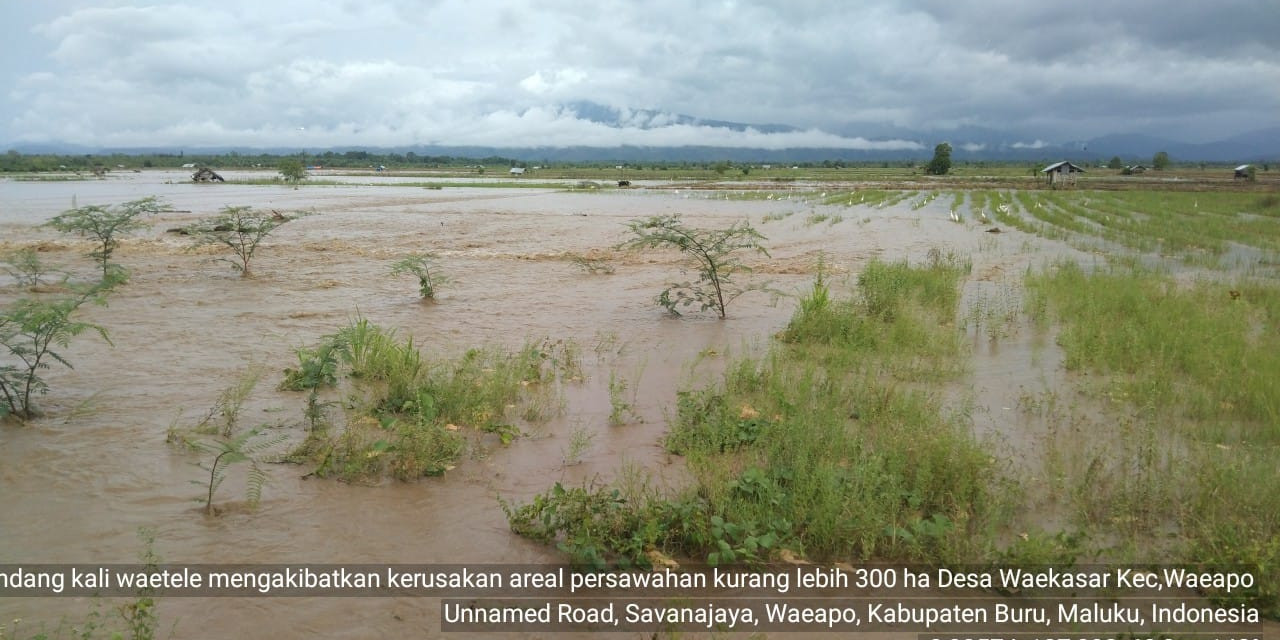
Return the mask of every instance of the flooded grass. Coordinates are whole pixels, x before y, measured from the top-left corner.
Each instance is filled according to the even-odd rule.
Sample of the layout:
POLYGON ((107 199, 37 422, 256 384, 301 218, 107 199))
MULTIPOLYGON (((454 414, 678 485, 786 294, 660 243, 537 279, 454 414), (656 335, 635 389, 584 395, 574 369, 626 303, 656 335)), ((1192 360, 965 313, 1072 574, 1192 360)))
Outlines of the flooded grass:
POLYGON ((642 487, 556 487, 521 506, 506 506, 514 532, 542 541, 558 540, 574 561, 596 567, 652 565, 650 552, 714 563, 763 562, 786 554, 822 559, 896 559, 935 563, 959 563, 981 558, 988 551, 1006 489, 991 458, 973 438, 961 416, 947 414, 932 392, 903 382, 961 370, 963 350, 954 323, 960 281, 970 269, 963 261, 935 253, 925 265, 873 262, 862 272, 853 296, 836 300, 821 277, 803 300, 777 345, 761 357, 732 360, 721 384, 680 393, 666 448, 685 458, 694 482, 669 496, 642 487))
POLYGON ((1060 443, 1058 447, 1080 448, 1070 482, 1077 497, 1077 525, 1100 540, 1115 539, 1115 547, 1101 551, 1126 560, 1199 563, 1219 567, 1242 564, 1257 575, 1261 584, 1247 599, 1276 616, 1280 586, 1280 390, 1274 383, 1280 373, 1280 289, 1273 281, 1241 280, 1230 287, 1210 280, 1181 284, 1166 274, 1129 266, 1087 271, 1073 262, 1065 262, 1026 278, 1038 322, 1061 326, 1057 341, 1063 347, 1066 369, 1088 375, 1083 390, 1108 409, 1115 429, 1094 446, 1060 443), (1167 531, 1171 537, 1151 539, 1151 528, 1167 531))
POLYGON ((1133 398, 1138 406, 1168 412, 1162 417, 1175 419, 1198 432, 1235 433, 1230 442, 1274 443, 1280 440, 1280 396, 1272 382, 1280 373, 1280 289, 1267 283, 1241 282, 1232 287, 1206 281, 1183 287, 1166 275, 1126 269, 1087 273, 1074 263, 1064 263, 1045 273, 1029 277, 1027 284, 1033 296, 1045 297, 1056 321, 1065 322, 1058 339, 1066 353, 1066 368, 1109 375, 1117 392, 1133 398))
POLYGON ((362 318, 337 333, 325 337, 320 348, 300 350, 300 369, 287 371, 284 387, 301 390, 337 385, 340 364, 345 364, 350 384, 342 402, 346 426, 338 430, 308 415, 309 430, 306 441, 289 457, 292 461, 313 465, 315 475, 357 482, 376 482, 386 475, 402 480, 440 475, 453 468, 465 448, 465 434, 485 433, 494 434, 506 445, 522 432, 515 424, 517 414, 532 420, 548 418, 540 407, 562 379, 579 370, 577 347, 562 342, 530 344, 515 353, 496 349, 469 349, 459 358, 430 362, 425 360, 412 338, 402 339, 362 318), (521 401, 527 405, 524 412, 518 410, 521 401))
MULTIPOLYGON (((234 544, 247 561, 556 562, 565 558, 597 568, 711 562, 902 560, 929 564, 1195 561, 1256 567, 1263 586, 1243 597, 1275 612, 1280 557, 1277 362, 1280 199, 1272 193, 1210 185, 1197 191, 1043 189, 1025 169, 917 181, 908 168, 780 169, 615 190, 609 180, 581 189, 551 179, 671 179, 676 171, 541 171, 541 182, 457 177, 296 190, 234 185, 152 184, 174 204, 152 235, 120 246, 133 278, 85 319, 109 328, 116 347, 80 340, 67 351, 77 369, 51 371, 46 416, 21 427, 5 423, 0 458, 0 512, 10 558, 56 561, 69 557, 115 562, 134 553, 133 523, 163 520, 160 544, 178 547, 180 560, 212 562, 234 544), (238 409, 246 424, 268 424, 291 437, 297 468, 280 467, 259 511, 230 509, 216 518, 174 518, 189 508, 190 455, 159 445, 176 407, 207 407, 248 361, 288 373, 281 391, 269 376, 238 409), (727 322, 708 313, 673 319, 652 304, 653 293, 671 278, 672 256, 612 252, 630 218, 678 212, 710 228, 746 219, 767 224, 771 255, 749 261, 790 296, 774 309, 761 294, 744 296, 727 322), (200 268, 181 240, 162 233, 227 204, 325 213, 290 224, 271 237, 258 279, 200 268), (427 250, 443 255, 456 282, 431 304, 386 271, 389 259, 427 250), (59 528, 11 516, 38 511, 57 515, 59 528), (557 546, 513 544, 512 532, 557 546), (596 355, 584 364, 575 339, 596 355)), ((47 267, 89 272, 81 247, 36 226, 79 196, 105 202, 135 198, 144 175, 76 185, 6 183, 5 250, 31 249, 47 267)), ((380 636, 404 634, 359 599, 267 601, 248 615, 221 601, 166 600, 164 616, 234 634, 294 629, 302 618, 342 627, 355 614, 380 636)), ((28 295, 21 269, 0 277, 0 304, 28 295)), ((20 610, 30 619, 64 606, 40 602, 20 610)), ((434 625, 432 614, 415 612, 414 624, 434 625)))

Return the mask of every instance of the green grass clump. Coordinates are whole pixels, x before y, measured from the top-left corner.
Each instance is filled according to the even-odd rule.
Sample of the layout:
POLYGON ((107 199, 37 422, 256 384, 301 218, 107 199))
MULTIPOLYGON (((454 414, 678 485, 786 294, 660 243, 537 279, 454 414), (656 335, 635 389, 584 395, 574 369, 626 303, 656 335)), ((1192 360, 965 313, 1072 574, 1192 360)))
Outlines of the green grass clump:
MULTIPOLYGON (((347 428, 335 434, 325 425, 318 425, 309 408, 307 420, 313 424, 307 439, 290 458, 317 464, 316 474, 356 481, 373 481, 386 475, 405 480, 445 473, 465 450, 465 432, 495 433, 505 445, 520 433, 509 414, 523 402, 533 409, 519 413, 526 420, 546 417, 541 408, 555 391, 555 382, 579 372, 576 351, 570 344, 546 342, 531 344, 514 353, 498 349, 470 349, 458 358, 427 361, 411 339, 403 339, 362 319, 323 339, 319 347, 299 350, 300 368, 287 371, 284 389, 311 389, 338 384, 343 371, 349 384, 347 428)), ((314 397, 307 403, 310 409, 318 405, 314 397)))
POLYGON ((837 354, 844 357, 854 354, 876 354, 884 366, 902 380, 921 379, 943 372, 959 373, 963 344, 954 326, 955 312, 959 299, 959 283, 972 266, 953 255, 944 256, 935 249, 924 266, 912 266, 905 262, 889 263, 873 260, 858 277, 856 295, 846 300, 834 300, 821 275, 810 295, 802 300, 790 323, 781 336, 783 341, 802 347, 810 345, 839 348, 819 355, 824 358, 837 354))

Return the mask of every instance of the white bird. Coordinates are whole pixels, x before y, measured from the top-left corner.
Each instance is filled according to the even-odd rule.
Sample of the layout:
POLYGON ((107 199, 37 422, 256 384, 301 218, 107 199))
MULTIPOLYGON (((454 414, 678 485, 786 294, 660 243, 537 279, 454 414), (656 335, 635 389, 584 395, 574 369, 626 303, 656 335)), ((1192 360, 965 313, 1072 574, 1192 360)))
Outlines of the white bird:
POLYGON ((955 210, 951 210, 950 213, 950 219, 954 222, 960 222, 960 218, 955 210))

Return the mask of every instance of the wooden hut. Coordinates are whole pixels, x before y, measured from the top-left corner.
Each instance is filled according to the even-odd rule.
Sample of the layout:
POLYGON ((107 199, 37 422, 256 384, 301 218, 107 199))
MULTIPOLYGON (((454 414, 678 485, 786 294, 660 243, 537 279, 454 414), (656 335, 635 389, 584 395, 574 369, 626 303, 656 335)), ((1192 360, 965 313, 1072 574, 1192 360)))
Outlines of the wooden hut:
POLYGON ((223 176, 206 167, 201 168, 192 175, 193 182, 224 182, 223 176))
POLYGON ((1041 173, 1045 174, 1050 185, 1065 184, 1075 184, 1076 179, 1074 174, 1079 173, 1084 173, 1083 169, 1067 161, 1062 161, 1050 165, 1041 170, 1041 173))

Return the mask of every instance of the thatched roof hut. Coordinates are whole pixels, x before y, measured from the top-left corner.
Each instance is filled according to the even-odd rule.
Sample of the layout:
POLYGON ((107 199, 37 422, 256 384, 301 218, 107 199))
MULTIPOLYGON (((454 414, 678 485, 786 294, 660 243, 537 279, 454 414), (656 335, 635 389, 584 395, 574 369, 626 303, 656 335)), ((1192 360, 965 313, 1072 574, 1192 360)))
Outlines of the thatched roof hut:
POLYGON ((224 178, 212 170, 206 167, 202 167, 192 175, 193 182, 225 182, 224 178))

